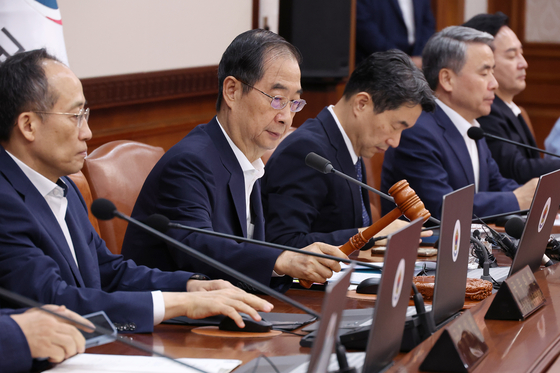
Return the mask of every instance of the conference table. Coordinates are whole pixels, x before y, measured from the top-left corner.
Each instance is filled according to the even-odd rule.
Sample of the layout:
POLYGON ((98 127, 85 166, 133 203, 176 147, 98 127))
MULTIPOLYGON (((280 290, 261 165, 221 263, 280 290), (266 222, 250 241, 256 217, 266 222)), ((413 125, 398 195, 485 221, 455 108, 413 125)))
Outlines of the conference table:
MULTIPOLYGON (((477 372, 549 372, 560 371, 560 292, 560 264, 537 271, 535 277, 546 299, 546 304, 523 321, 484 320, 484 316, 495 295, 490 297, 469 309, 472 314, 489 348, 489 352, 472 371, 477 372)), ((244 364, 261 355, 272 356, 280 356, 310 353, 310 348, 299 347, 300 336, 288 333, 269 338, 227 338, 199 335, 192 332, 192 326, 162 324, 155 327, 154 333, 148 334, 133 334, 130 338, 148 345, 159 352, 163 352, 177 358, 186 357, 230 359, 241 359, 244 364)), ((409 353, 400 353, 395 360, 395 364, 387 371, 392 372, 417 372, 424 359, 442 332, 441 329, 409 353)), ((291 289, 286 293, 291 298, 305 305, 320 313, 324 292, 315 290, 291 289)), ((144 355, 146 354, 117 342, 88 349, 88 353, 144 355)), ((360 299, 348 298, 346 308, 353 309, 373 307, 375 302, 370 299, 360 299)), ((267 296, 262 296, 275 305, 274 312, 302 313, 301 311, 267 296)), ((295 333, 302 334, 297 329, 295 333)))

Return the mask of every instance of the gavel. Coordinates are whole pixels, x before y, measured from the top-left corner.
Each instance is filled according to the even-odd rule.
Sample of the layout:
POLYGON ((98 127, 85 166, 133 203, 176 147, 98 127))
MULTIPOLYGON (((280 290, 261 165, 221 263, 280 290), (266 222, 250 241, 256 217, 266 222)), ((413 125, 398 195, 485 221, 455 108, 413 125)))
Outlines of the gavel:
MULTIPOLYGON (((397 207, 385 215, 380 219, 364 230, 351 237, 349 241, 339 248, 344 254, 348 255, 361 248, 376 234, 402 215, 406 217, 411 221, 422 218, 424 222, 428 220, 431 215, 415 192, 406 180, 401 180, 393 185, 388 191, 389 195, 393 197, 397 207)), ((300 279, 300 284, 306 288, 311 288, 312 282, 308 280, 304 280, 300 279)))

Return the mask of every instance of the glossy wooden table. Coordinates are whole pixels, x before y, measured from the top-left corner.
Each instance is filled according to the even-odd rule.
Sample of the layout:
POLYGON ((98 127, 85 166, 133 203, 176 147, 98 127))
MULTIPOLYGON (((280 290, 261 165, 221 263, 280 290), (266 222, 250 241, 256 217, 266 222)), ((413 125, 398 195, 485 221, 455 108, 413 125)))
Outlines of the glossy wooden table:
MULTIPOLYGON (((489 298, 470 310, 482 333, 490 351, 473 372, 535 372, 560 371, 560 361, 556 361, 560 353, 560 265, 555 266, 538 271, 535 275, 546 298, 546 305, 523 322, 513 321, 484 320, 484 316, 493 298, 489 298)), ((172 325, 158 325, 152 334, 132 334, 131 339, 145 343, 160 352, 164 352, 174 357, 188 357, 238 359, 246 363, 262 354, 269 356, 278 356, 310 353, 310 349, 299 347, 300 336, 284 333, 279 336, 265 339, 257 338, 234 339, 210 337, 197 335, 191 332, 192 327, 172 325)), ((390 372, 415 372, 435 342, 441 331, 439 331, 408 354, 400 354, 390 372)), ((300 290, 288 290, 287 295, 319 312, 324 293, 320 291, 300 290)), ((144 354, 129 347, 116 343, 88 349, 88 353, 125 354, 144 354)), ((374 303, 369 300, 348 299, 347 308, 364 308, 373 307, 374 303)), ((300 311, 268 297, 264 297, 275 305, 274 312, 289 312, 300 313, 300 311)))
MULTIPOLYGON (((538 271, 535 276, 546 298, 546 305, 538 310, 525 321, 512 321, 484 320, 484 316, 494 296, 487 299, 477 306, 471 309, 474 318, 482 333, 489 348, 489 353, 475 368, 472 372, 536 372, 559 371, 549 369, 556 361, 560 353, 560 268, 558 264, 549 268, 538 271)), ((441 333, 439 331, 415 349, 401 358, 389 371, 394 372, 417 372, 425 357, 441 333)))
MULTIPOLYGON (((311 349, 298 346, 301 336, 285 333, 279 336, 270 338, 245 338, 241 339, 233 338, 220 338, 197 335, 191 332, 192 327, 173 325, 158 325, 153 334, 133 334, 130 338, 148 345, 159 352, 163 352, 175 358, 185 357, 234 359, 238 359, 246 363, 262 354, 269 356, 281 356, 299 354, 309 354, 311 349)), ((324 292, 313 290, 297 290, 291 289, 287 293, 291 298, 306 305, 315 311, 320 312, 324 292)), ((130 347, 116 342, 88 349, 88 353, 138 355, 147 355, 130 347)), ((302 313, 301 311, 267 296, 262 296, 275 305, 274 312, 281 312, 302 313)), ((373 301, 349 299, 346 308, 364 308, 373 307, 373 301)))

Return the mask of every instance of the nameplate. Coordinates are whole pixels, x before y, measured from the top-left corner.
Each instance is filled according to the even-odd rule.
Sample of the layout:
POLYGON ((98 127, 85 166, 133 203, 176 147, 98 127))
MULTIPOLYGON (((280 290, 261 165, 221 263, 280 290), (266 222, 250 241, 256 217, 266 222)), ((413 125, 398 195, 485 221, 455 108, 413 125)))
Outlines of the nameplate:
POLYGON ((530 315, 545 304, 545 298, 529 266, 525 266, 523 269, 512 275, 503 282, 486 314, 484 319, 503 320, 524 320, 530 315))
POLYGON ((470 372, 484 357, 488 352, 488 347, 471 313, 467 310, 465 313, 455 320, 448 326, 444 330, 420 366, 420 371, 443 372, 470 372))

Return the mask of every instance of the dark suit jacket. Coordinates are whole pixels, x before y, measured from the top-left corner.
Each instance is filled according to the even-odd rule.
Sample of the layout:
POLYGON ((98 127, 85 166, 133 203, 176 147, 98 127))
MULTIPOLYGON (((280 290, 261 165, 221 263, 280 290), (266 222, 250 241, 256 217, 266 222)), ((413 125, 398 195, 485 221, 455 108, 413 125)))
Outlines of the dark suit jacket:
MULTIPOLYGON (((159 213, 180 224, 245 237, 247 236, 244 179, 242 170, 215 117, 211 122, 198 126, 164 155, 148 176, 139 195, 132 214, 134 218, 143 219, 155 213, 159 213)), ((231 240, 175 229, 168 232, 170 236, 243 273, 262 283, 286 291, 292 281, 287 276, 271 279, 275 261, 282 251, 253 244, 239 244, 231 240)), ((245 286, 236 279, 207 265, 129 225, 124 240, 122 252, 125 257, 134 259, 138 263, 166 270, 184 269, 204 273, 214 278, 222 278, 240 286, 245 286)), ((264 239, 264 221, 260 196, 260 182, 256 181, 252 195, 253 221, 255 225, 253 239, 264 239)))
POLYGON ((69 178, 62 178, 68 186, 68 205, 66 220, 79 265, 78 270, 62 231, 46 201, 4 149, 0 147, 0 286, 43 303, 64 305, 80 314, 104 310, 112 321, 119 323, 135 323, 137 332, 149 332, 153 330, 153 311, 151 290, 174 291, 186 291, 186 283, 192 274, 186 273, 164 273, 137 266, 132 261, 124 261, 122 257, 111 253, 89 222, 87 208, 79 190, 69 178))
MULTIPOLYGON (((437 218, 441 218, 442 197, 453 191, 474 183, 474 173, 467 148, 461 135, 444 111, 438 106, 434 114, 423 112, 414 126, 402 132, 399 146, 388 150, 385 154, 382 172, 382 191, 386 192, 393 184, 402 179, 407 180, 433 216, 437 218)), ((518 210, 519 205, 512 191, 520 185, 510 179, 503 178, 500 174, 496 163, 493 159, 484 139, 477 142, 480 167, 479 188, 474 197, 473 213, 480 217, 511 211, 518 210)), ((393 209, 393 205, 382 200, 382 208, 384 214, 393 209)))
POLYGON ((30 350, 24 334, 18 325, 9 315, 21 312, 8 309, 0 309, 0 370, 5 373, 18 372, 24 372, 29 371, 32 367, 32 359, 30 350))
MULTIPOLYGON (((282 141, 267 163, 265 175, 262 180, 263 204, 265 215, 267 240, 296 247, 303 247, 317 241, 324 242, 334 245, 342 245, 352 236, 357 233, 357 228, 363 226, 360 192, 362 192, 366 208, 371 217, 369 199, 367 191, 361 191, 359 186, 335 175, 325 175, 305 165, 305 157, 310 152, 314 152, 330 160, 336 169, 355 178, 356 170, 343 138, 331 113, 325 107, 316 118, 307 120, 303 125, 282 141)), ((364 180, 366 179, 365 168, 362 166, 364 180)))
POLYGON ((411 47, 408 42, 408 32, 397 0, 358 0, 356 15, 356 64, 372 53, 392 49, 398 49, 412 56, 420 56, 428 40, 435 31, 435 21, 432 13, 430 0, 414 0, 415 42, 411 47))
MULTIPOLYGON (((487 137, 486 141, 499 168, 501 174, 505 177, 514 179, 519 183, 524 183, 535 177, 560 169, 560 159, 556 158, 552 159, 545 159, 541 158, 539 152, 487 137)), ((536 143, 526 123, 521 121, 513 113, 503 100, 496 96, 491 108, 491 112, 488 116, 482 117, 477 119, 484 131, 490 134, 535 147, 536 143)))

